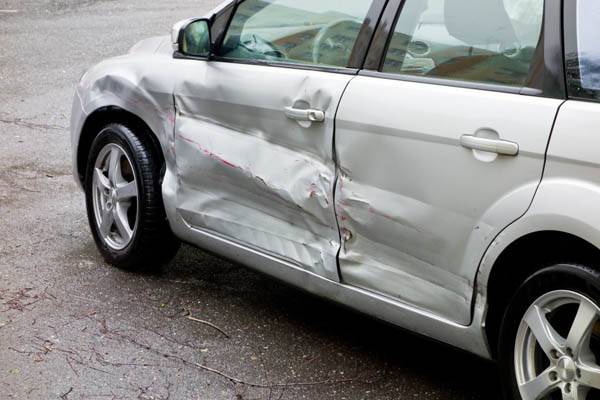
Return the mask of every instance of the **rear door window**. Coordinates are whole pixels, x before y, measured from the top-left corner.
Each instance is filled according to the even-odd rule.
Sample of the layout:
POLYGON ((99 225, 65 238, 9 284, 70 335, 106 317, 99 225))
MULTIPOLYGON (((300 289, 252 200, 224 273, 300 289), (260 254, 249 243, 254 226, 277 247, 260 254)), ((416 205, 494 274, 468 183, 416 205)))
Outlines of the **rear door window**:
POLYGON ((383 72, 426 77, 505 85, 521 87, 525 85, 532 69, 542 33, 544 0, 406 0, 398 20, 384 61, 383 72))
POLYGON ((573 97, 600 101, 600 0, 579 0, 565 2, 565 32, 566 36, 565 40, 567 81, 570 96, 573 97))

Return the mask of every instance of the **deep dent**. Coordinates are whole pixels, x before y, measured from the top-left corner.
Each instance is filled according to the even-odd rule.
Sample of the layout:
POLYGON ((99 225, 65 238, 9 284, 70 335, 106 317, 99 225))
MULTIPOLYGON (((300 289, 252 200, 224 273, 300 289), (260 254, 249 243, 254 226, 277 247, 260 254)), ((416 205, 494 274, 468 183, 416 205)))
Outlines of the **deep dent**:
POLYGON ((309 71, 280 71, 269 77, 260 69, 248 66, 211 63, 204 72, 204 78, 183 80, 175 99, 177 109, 175 143, 177 157, 176 174, 180 183, 177 193, 178 212, 189 226, 227 237, 295 263, 303 268, 338 282, 337 257, 340 241, 333 201, 335 175, 333 156, 333 118, 342 91, 350 78, 309 71), (308 106, 324 110, 328 118, 323 124, 301 123, 285 118, 285 106, 297 107, 308 106), (242 83, 245 87, 257 85, 241 92, 239 88, 242 83))

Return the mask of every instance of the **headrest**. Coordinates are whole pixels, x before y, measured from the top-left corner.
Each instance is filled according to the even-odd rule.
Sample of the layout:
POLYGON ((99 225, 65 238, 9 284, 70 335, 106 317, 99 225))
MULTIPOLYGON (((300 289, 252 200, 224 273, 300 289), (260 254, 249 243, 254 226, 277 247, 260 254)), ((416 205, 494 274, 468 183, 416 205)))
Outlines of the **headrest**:
POLYGON ((449 33, 455 38, 464 42, 469 45, 502 44, 506 46, 519 42, 518 41, 514 28, 506 10, 503 0, 445 0, 445 23, 449 33))

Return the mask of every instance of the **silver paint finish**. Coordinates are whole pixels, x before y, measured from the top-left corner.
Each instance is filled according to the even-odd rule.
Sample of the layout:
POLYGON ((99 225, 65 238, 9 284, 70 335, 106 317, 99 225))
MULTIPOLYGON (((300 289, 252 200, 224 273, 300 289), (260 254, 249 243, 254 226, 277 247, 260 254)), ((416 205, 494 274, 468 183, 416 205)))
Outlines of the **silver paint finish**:
MULTIPOLYGON (((84 74, 75 97, 72 116, 72 139, 75 158, 82 128, 87 117, 102 107, 116 106, 135 114, 145 121, 158 138, 166 160, 166 172, 163 187, 163 198, 172 229, 182 239, 235 260, 313 293, 341 303, 384 320, 486 357, 490 355, 481 329, 482 313, 476 314, 474 326, 463 326, 404 302, 340 283, 335 257, 340 241, 334 207, 333 119, 339 98, 352 76, 324 72, 268 68, 269 74, 257 66, 237 65, 202 61, 176 60, 164 48, 172 46, 168 37, 156 53, 139 52, 105 61, 84 74), (308 105, 313 108, 325 111, 325 121, 316 123, 289 119, 285 115, 285 107, 308 105), (243 74, 253 74, 254 90, 267 91, 263 96, 253 97, 238 89, 243 74), (225 73, 232 84, 215 82, 217 73, 225 73), (257 99, 266 100, 268 93, 276 99, 257 108, 257 99), (226 124, 215 122, 224 112, 229 119, 226 124), (202 184, 216 181, 220 184, 209 190, 202 184), (200 115, 198 105, 202 102, 206 107, 200 115), (258 231, 265 226, 269 229, 265 235, 258 231), (205 205, 211 212, 201 213, 205 205), (237 112, 226 113, 230 106, 237 112), (244 223, 249 229, 237 229, 244 223), (229 201, 226 209, 222 201, 229 201), (275 81, 279 86, 268 85, 275 81)), ((78 175, 76 157, 73 171, 78 175)))
POLYGON ((551 143, 545 179, 540 183, 545 147, 559 101, 539 98, 297 69, 173 59, 170 36, 142 41, 127 55, 105 61, 84 74, 73 103, 72 134, 75 176, 78 176, 76 155, 83 126, 90 114, 105 107, 118 107, 142 118, 159 140, 167 163, 162 193, 172 229, 184 240, 212 250, 309 291, 387 321, 489 358, 484 331, 488 279, 497 257, 513 241, 526 234, 542 230, 557 230, 575 234, 600 248, 600 173, 600 153, 596 151, 599 105, 568 101, 561 111, 551 143), (516 158, 461 146, 462 135, 514 142, 520 147, 516 158), (341 248, 342 280, 337 273, 336 253, 341 248), (314 110, 290 119, 290 109, 314 110), (334 149, 334 117, 341 102, 334 149), (476 271, 484 254, 476 284, 476 271), (340 165, 334 163, 335 149, 340 165))
POLYGON ((600 127, 600 104, 570 100, 561 106, 552 135, 548 151, 544 176, 531 206, 523 217, 507 228, 494 240, 482 261, 477 281, 478 292, 486 294, 490 274, 497 259, 510 244, 527 235, 538 232, 551 231, 567 233, 584 240, 600 249, 600 214, 598 210, 600 202, 600 144, 598 127, 600 127))
MULTIPOLYGON (((486 340, 481 330, 481 318, 470 326, 463 326, 417 308, 408 304, 355 287, 328 279, 312 272, 303 267, 266 253, 262 250, 252 248, 214 233, 191 227, 185 223, 174 207, 169 207, 167 212, 174 231, 182 239, 225 256, 275 278, 298 287, 310 293, 342 304, 364 313, 431 338, 444 342, 486 358, 490 357, 486 340)), ((166 197, 175 197, 173 189, 176 185, 171 181, 177 177, 167 175, 165 185, 166 197)))
POLYGON ((501 155, 516 156, 519 152, 519 146, 517 143, 504 140, 495 139, 491 139, 483 137, 478 137, 474 135, 464 135, 459 139, 462 146, 468 149, 481 151, 501 155))
POLYGON ((220 62, 201 63, 182 60, 179 64, 179 78, 175 93, 177 113, 175 132, 175 147, 178 183, 176 203, 180 214, 189 225, 228 237, 302 266, 310 271, 333 280, 339 281, 336 256, 339 249, 339 234, 337 229, 333 198, 335 175, 333 156, 334 117, 339 101, 351 75, 306 70, 220 62), (298 110, 292 117, 290 109, 298 110), (301 110, 306 110, 300 119, 301 110))
POLYGON ((336 124, 336 147, 341 173, 336 195, 339 223, 344 240, 339 257, 343 282, 391 296, 461 324, 471 324, 474 283, 479 261, 497 234, 522 215, 530 204, 542 175, 544 155, 554 119, 561 101, 519 95, 359 76, 349 84, 341 103, 336 124), (478 150, 465 149, 461 140, 464 134, 488 140, 518 143, 519 156, 509 156, 478 150))

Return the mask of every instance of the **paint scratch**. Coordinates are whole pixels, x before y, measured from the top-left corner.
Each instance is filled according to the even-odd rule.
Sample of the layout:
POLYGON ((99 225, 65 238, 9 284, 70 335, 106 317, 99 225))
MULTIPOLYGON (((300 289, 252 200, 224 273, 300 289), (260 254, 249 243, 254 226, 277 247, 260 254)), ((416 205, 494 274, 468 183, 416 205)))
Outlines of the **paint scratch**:
POLYGON ((200 144, 186 137, 179 134, 179 137, 185 141, 195 146, 206 156, 211 159, 221 163, 226 166, 233 169, 242 169, 242 168, 227 160, 216 154, 204 147, 200 144))

